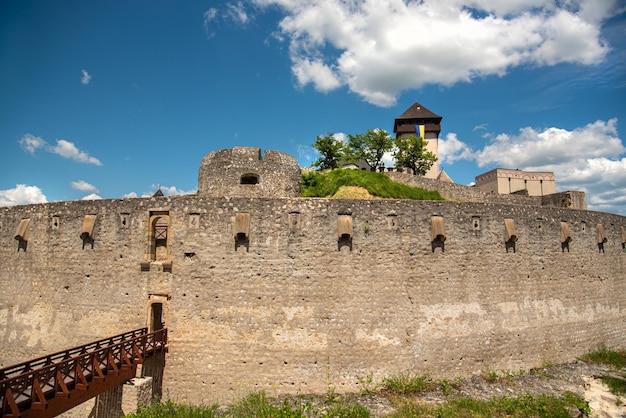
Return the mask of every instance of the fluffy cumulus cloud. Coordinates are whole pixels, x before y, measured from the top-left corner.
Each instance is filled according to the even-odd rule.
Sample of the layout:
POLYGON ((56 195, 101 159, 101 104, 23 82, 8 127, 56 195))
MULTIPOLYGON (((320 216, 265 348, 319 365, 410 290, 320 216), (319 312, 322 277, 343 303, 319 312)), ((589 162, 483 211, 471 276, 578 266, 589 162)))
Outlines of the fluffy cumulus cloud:
POLYGON ((480 167, 488 165, 498 164, 508 167, 519 165, 526 167, 539 167, 568 165, 572 168, 580 165, 571 166, 572 161, 581 162, 606 157, 615 158, 623 154, 626 150, 617 132, 617 119, 612 119, 607 122, 603 121, 598 121, 570 131, 553 127, 540 131, 534 129, 530 127, 522 128, 517 135, 499 134, 475 156, 480 167))
POLYGON ((185 191, 175 186, 156 186, 156 188, 153 184, 152 188, 156 191, 159 187, 166 196, 178 195, 191 194, 196 193, 196 189, 188 191, 185 191))
MULTIPOLYGON (((377 0, 250 0, 257 8, 278 7, 284 14, 274 37, 288 41, 293 74, 299 86, 311 85, 324 92, 345 86, 368 102, 381 106, 393 106, 402 90, 433 84, 450 85, 489 75, 504 75, 510 68, 521 65, 554 65, 560 63, 594 64, 600 62, 610 49, 600 36, 602 22, 617 12, 618 0, 572 0, 561 2, 550 0, 427 0, 423 1, 377 0)), ((240 2, 223 12, 232 20, 245 24, 250 18, 240 2)), ((211 8, 205 15, 205 23, 208 16, 214 19, 218 12, 211 8)))
POLYGON ((521 128, 516 135, 504 134, 494 135, 482 149, 474 150, 451 134, 441 141, 439 150, 441 161, 452 162, 460 160, 473 160, 481 167, 494 167, 517 168, 530 171, 551 171, 555 173, 558 190, 581 190, 587 192, 587 198, 590 209, 610 211, 626 214, 626 148, 618 134, 616 118, 608 121, 598 121, 570 130, 552 127, 540 131, 530 127, 521 128))
POLYGON ((84 85, 86 85, 90 83, 92 76, 84 69, 82 69, 81 72, 81 83, 84 85))
POLYGON ((51 152, 59 155, 65 158, 74 160, 74 161, 83 163, 87 163, 96 165, 100 166, 103 164, 96 158, 91 156, 87 153, 78 149, 73 143, 62 139, 60 139, 55 146, 51 148, 51 152))
POLYGON ((48 146, 47 142, 41 138, 30 134, 25 134, 18 142, 22 148, 24 150, 33 156, 39 149, 45 148, 48 146))
POLYGON ((456 133, 448 133, 445 138, 439 139, 438 149, 439 157, 441 162, 449 164, 459 160, 464 160, 472 159, 472 152, 469 146, 458 139, 456 133))
POLYGON ((78 180, 80 181, 75 181, 71 182, 71 187, 74 189, 86 192, 97 193, 98 193, 98 189, 93 185, 84 181, 85 180, 78 180))
POLYGON ((92 193, 88 195, 83 197, 81 200, 99 200, 103 198, 101 197, 95 193, 92 193))
POLYGON ((40 188, 36 186, 30 186, 23 184, 18 184, 15 188, 6 190, 0 190, 0 206, 9 206, 39 203, 45 203, 48 201, 40 188))
POLYGON ((64 158, 73 160, 77 162, 92 164, 99 166, 103 165, 97 158, 90 156, 87 152, 79 150, 74 143, 60 138, 54 146, 50 145, 46 141, 39 137, 34 136, 30 134, 25 134, 18 142, 23 150, 33 155, 40 149, 50 153, 56 154, 64 158))
POLYGON ((140 197, 136 192, 130 192, 123 195, 123 198, 132 198, 143 197, 141 198, 151 197, 160 189, 165 196, 192 194, 196 193, 197 189, 186 191, 175 186, 167 186, 152 184, 149 191, 143 192, 140 197))

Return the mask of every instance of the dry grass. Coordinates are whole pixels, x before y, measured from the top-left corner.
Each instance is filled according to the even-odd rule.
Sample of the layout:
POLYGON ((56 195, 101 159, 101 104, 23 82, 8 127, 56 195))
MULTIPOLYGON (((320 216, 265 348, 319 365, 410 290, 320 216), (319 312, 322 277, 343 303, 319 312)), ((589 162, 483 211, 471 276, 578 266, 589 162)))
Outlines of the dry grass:
POLYGON ((380 198, 370 194, 366 188, 355 186, 341 186, 334 195, 328 197, 335 198, 358 199, 369 199, 380 198))

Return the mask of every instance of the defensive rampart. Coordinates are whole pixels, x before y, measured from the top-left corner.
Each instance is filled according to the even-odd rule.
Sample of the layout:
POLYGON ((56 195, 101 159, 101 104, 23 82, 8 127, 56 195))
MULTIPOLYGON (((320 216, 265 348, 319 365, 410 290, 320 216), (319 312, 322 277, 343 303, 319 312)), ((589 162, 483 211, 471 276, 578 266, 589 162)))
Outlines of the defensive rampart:
POLYGON ((581 191, 567 191, 541 196, 528 196, 528 193, 514 194, 502 194, 485 192, 475 187, 471 187, 453 183, 443 182, 437 180, 396 171, 388 171, 384 173, 393 180, 413 187, 417 187, 433 191, 438 191, 444 198, 454 200, 468 202, 527 205, 536 206, 551 206, 587 210, 585 193, 581 191))
POLYGON ((339 391, 358 390, 358 377, 372 374, 375 379, 408 369, 445 378, 500 369, 514 370, 570 360, 600 345, 626 348, 626 253, 622 250, 621 229, 626 226, 626 218, 612 214, 535 206, 428 201, 277 198, 224 198, 192 195, 155 198, 65 202, 0 208, 0 362, 3 366, 129 329, 166 321, 171 345, 166 360, 163 394, 193 402, 227 401, 250 390, 265 390, 270 394, 326 391, 329 385, 339 391), (505 245, 505 234, 519 237, 505 245))

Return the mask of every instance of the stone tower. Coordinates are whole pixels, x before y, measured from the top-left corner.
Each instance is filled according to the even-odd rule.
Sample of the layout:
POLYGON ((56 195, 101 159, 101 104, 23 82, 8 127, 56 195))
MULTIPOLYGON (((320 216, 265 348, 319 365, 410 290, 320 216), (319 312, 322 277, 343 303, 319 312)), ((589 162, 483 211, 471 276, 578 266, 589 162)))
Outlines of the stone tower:
MULTIPOLYGON (((415 135, 424 139, 427 143, 427 150, 433 153, 438 157, 438 139, 441 128, 441 124, 442 117, 434 113, 419 103, 415 102, 399 116, 395 119, 394 126, 394 132, 397 138, 404 135, 415 135)), ((437 160, 425 175, 425 177, 435 179, 438 177, 440 169, 439 160, 437 160)))
POLYGON ((252 147, 235 147, 211 152, 205 156, 200 164, 198 182, 198 194, 202 196, 221 197, 246 197, 269 198, 301 197, 301 173, 297 160, 292 156, 279 151, 267 150, 262 154, 260 148, 252 147))

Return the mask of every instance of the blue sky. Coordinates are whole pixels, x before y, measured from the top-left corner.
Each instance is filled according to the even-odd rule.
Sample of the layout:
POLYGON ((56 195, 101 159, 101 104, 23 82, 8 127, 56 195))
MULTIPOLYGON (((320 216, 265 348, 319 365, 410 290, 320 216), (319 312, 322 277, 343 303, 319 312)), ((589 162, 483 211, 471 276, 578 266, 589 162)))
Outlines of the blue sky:
POLYGON ((114 198, 152 195, 160 184, 166 195, 195 192, 199 162, 210 151, 242 145, 279 150, 296 156, 303 167, 317 158, 311 146, 317 135, 362 133, 377 127, 392 132, 394 119, 416 101, 443 117, 440 144, 441 164, 456 183, 470 184, 476 175, 497 167, 555 171, 558 190, 585 190, 590 209, 626 214, 626 50, 626 5, 618 0, 426 0, 422 2, 394 0, 296 0, 188 1, 143 0, 98 2, 21 0, 0 2, 0 198, 1 205, 97 198, 114 198))

